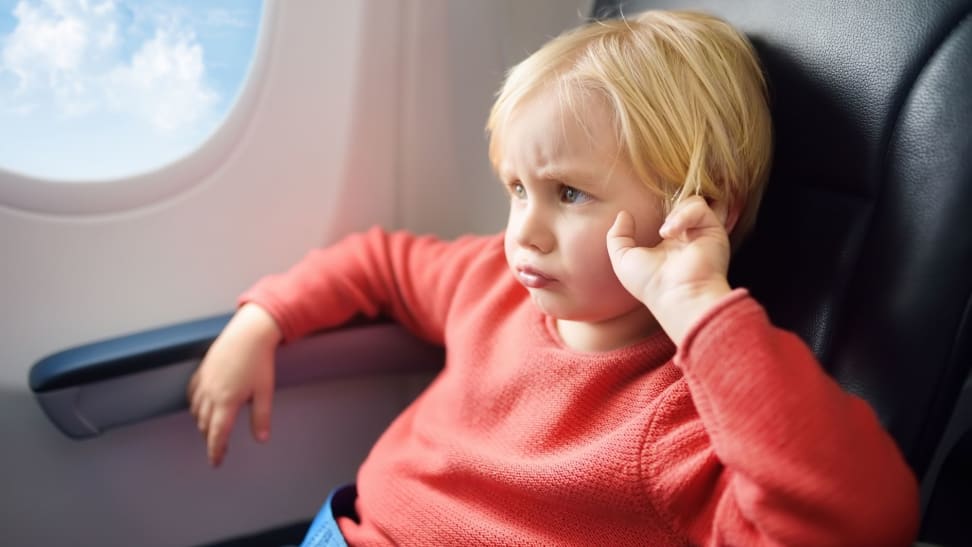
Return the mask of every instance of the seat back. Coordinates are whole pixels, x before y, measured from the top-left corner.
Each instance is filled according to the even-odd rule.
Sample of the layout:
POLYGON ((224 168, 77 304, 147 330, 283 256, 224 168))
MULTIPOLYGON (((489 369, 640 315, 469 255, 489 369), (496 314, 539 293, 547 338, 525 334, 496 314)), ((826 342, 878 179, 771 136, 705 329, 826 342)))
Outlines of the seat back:
POLYGON ((700 9, 722 17, 750 36, 764 63, 769 80, 775 136, 774 163, 767 192, 753 234, 734 258, 730 273, 732 284, 746 287, 764 304, 775 323, 804 337, 825 367, 844 387, 869 401, 919 477, 925 475, 972 362, 970 299, 972 292, 972 88, 972 0, 911 1, 861 0, 661 0, 653 1, 597 1, 594 8, 595 17, 613 17, 649 9, 700 9))

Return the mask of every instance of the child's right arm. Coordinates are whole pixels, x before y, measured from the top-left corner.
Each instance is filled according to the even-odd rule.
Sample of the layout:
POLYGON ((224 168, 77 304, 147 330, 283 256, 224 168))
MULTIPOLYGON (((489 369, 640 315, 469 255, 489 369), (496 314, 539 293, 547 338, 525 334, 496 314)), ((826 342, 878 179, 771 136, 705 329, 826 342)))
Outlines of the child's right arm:
POLYGON ((420 237, 404 232, 389 233, 377 228, 364 233, 354 234, 331 246, 313 250, 285 273, 267 276, 241 295, 239 310, 210 349, 188 387, 192 412, 206 438, 209 460, 217 466, 224 458, 229 434, 241 405, 252 400, 251 423, 255 439, 266 440, 270 429, 270 408, 274 384, 274 350, 278 344, 295 340, 308 333, 340 325, 356 315, 391 317, 425 341, 443 344, 446 320, 457 285, 486 253, 502 253, 502 238, 469 236, 450 242, 428 236, 420 237))
POLYGON ((247 303, 239 309, 209 349, 199 368, 191 378, 188 389, 191 413, 196 417, 198 427, 205 437, 208 459, 213 466, 219 466, 225 454, 228 437, 240 407, 251 400, 251 427, 254 438, 262 442, 269 440, 271 407, 274 387, 274 351, 282 338, 281 331, 272 317, 257 304, 247 303))

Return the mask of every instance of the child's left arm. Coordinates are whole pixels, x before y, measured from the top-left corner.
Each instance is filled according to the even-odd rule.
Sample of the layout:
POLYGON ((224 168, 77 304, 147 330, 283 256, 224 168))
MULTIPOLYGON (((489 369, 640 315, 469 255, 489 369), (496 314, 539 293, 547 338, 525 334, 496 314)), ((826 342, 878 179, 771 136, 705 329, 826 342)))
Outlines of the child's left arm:
POLYGON ((711 209, 701 197, 692 197, 677 205, 659 231, 663 241, 651 248, 635 246, 633 218, 621 212, 606 239, 615 273, 624 286, 650 309, 677 347, 676 364, 682 369, 691 397, 711 448, 697 447, 694 466, 682 464, 680 472, 656 478, 663 486, 670 479, 675 504, 693 508, 690 515, 673 515, 697 543, 881 545, 909 544, 916 534, 918 513, 916 481, 893 440, 883 429, 869 405, 846 392, 824 372, 807 346, 794 335, 772 327, 761 307, 742 290, 732 291, 726 279, 730 253, 723 208, 711 209), (692 479, 681 475, 688 468, 694 468, 692 479))

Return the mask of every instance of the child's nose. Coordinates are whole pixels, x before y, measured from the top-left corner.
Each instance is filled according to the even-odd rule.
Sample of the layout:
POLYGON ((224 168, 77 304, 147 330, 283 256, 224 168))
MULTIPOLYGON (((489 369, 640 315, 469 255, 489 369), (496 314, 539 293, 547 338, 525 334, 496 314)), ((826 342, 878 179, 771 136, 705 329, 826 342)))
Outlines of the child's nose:
POLYGON ((516 241, 522 248, 528 248, 541 253, 547 253, 553 250, 555 243, 555 237, 545 211, 532 203, 521 211, 516 233, 516 241))

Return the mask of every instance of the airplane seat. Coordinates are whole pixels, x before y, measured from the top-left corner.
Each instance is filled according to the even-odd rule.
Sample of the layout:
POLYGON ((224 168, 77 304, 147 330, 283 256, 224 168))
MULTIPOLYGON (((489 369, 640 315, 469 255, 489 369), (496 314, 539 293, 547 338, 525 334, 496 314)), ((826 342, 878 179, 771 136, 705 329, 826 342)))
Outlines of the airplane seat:
MULTIPOLYGON (((754 232, 734 256, 729 276, 733 285, 746 287, 764 305, 775 324, 801 335, 825 367, 845 388, 869 401, 922 483, 923 527, 919 539, 946 545, 972 545, 972 524, 966 514, 972 503, 972 123, 972 4, 972 0, 911 1, 907 0, 594 0, 593 15, 598 18, 628 15, 647 9, 702 9, 724 18, 749 35, 763 60, 769 83, 775 140, 773 169, 754 232)), ((185 385, 190 372, 229 317, 225 316, 76 348, 43 359, 31 369, 30 386, 54 423, 72 437, 94 436, 111 427, 186 408, 185 385)), ((418 369, 418 362, 441 364, 441 351, 408 349, 405 335, 378 324, 341 335, 322 334, 278 351, 281 386, 348 375, 350 370, 325 371, 301 365, 323 353, 351 354, 351 344, 367 352, 365 373, 418 369), (385 355, 413 355, 414 362, 399 364, 385 355), (387 342, 378 349, 373 341, 379 334, 387 342)))
MULTIPOLYGON (((650 9, 699 9, 721 16, 750 36, 762 59, 768 78, 775 136, 773 169, 754 233, 734 257, 730 275, 733 286, 745 286, 765 306, 774 323, 796 332, 807 341, 825 367, 845 388, 869 401, 920 479, 927 479, 923 488, 926 505, 931 494, 929 480, 961 476, 961 470, 939 473, 936 463, 948 457, 948 445, 935 454, 942 438, 961 440, 972 425, 972 405, 955 415, 949 435, 944 435, 961 393, 972 399, 972 389, 962 390, 972 362, 972 330, 970 310, 972 287, 972 99, 972 0, 944 0, 940 2, 805 0, 663 0, 621 1, 601 0, 594 3, 594 17, 616 17, 650 9)), ((972 507, 972 488, 934 497, 935 518, 926 517, 922 538, 947 544, 972 544, 971 524, 951 527, 934 522, 957 522, 962 507, 972 507)), ((972 460, 961 464, 967 477, 972 460)))

